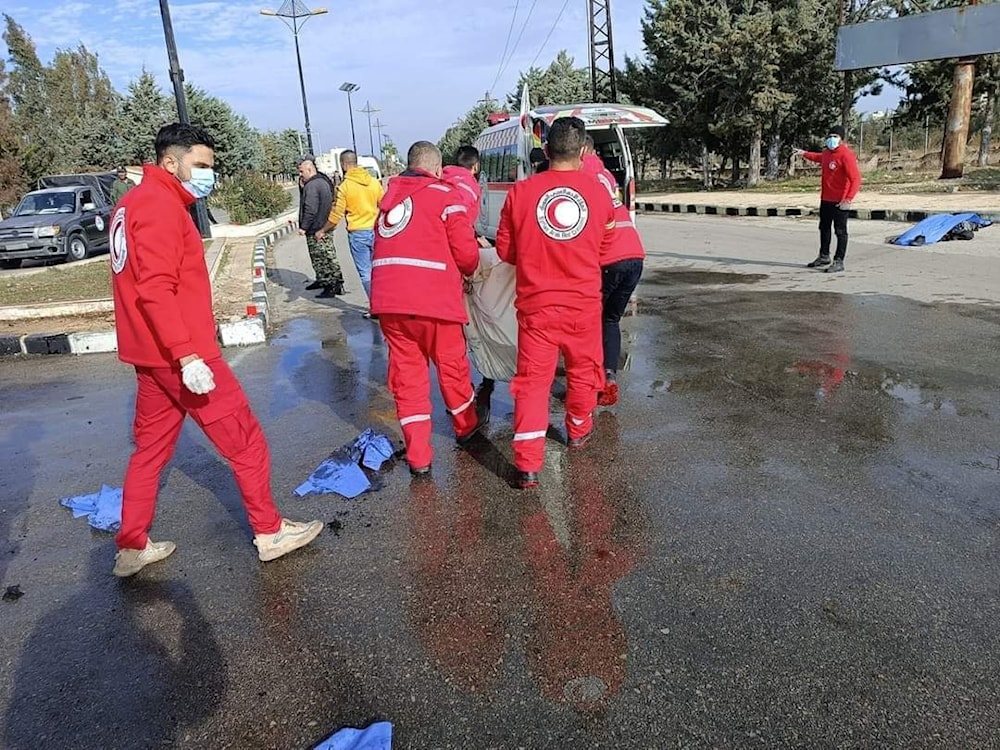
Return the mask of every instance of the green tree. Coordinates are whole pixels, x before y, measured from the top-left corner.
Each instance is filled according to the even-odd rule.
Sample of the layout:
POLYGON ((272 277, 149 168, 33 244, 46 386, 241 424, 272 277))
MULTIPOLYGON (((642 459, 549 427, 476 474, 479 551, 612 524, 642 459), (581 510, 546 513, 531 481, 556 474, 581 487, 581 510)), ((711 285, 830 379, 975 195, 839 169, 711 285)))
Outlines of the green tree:
POLYGON ((151 163, 156 159, 154 146, 156 134, 162 126, 176 119, 176 109, 172 100, 163 93, 151 73, 144 69, 139 76, 128 84, 128 92, 122 103, 119 121, 123 142, 123 161, 130 164, 138 164, 151 163))
POLYGON ((45 69, 45 87, 51 129, 55 138, 56 154, 53 169, 64 172, 109 169, 122 159, 124 148, 123 139, 115 125, 119 115, 120 100, 107 75, 100 67, 97 55, 82 45, 73 50, 57 50, 52 63, 45 69))
POLYGON ((186 84, 185 88, 191 122, 204 128, 215 140, 215 151, 216 169, 222 176, 231 176, 244 171, 261 171, 264 166, 264 151, 257 133, 243 116, 236 114, 226 102, 208 94, 202 89, 186 84))
POLYGON ((588 68, 577 68, 574 60, 566 50, 561 50, 554 61, 544 70, 532 66, 527 72, 522 72, 515 90, 508 95, 507 106, 510 111, 519 111, 523 86, 527 82, 532 106, 539 106, 588 102, 591 98, 591 83, 588 68))
POLYGON ((52 135, 51 122, 47 106, 45 69, 37 55, 35 45, 22 27, 15 22, 13 18, 5 14, 5 28, 3 39, 8 48, 10 67, 8 76, 7 91, 13 112, 15 127, 20 136, 20 150, 22 166, 28 180, 33 181, 47 172, 55 159, 55 150, 52 135))
POLYGON ((5 215, 20 198, 27 188, 22 167, 20 155, 21 144, 11 105, 8 89, 8 79, 3 60, 0 60, 0 207, 5 215))
POLYGON ((452 163, 457 149, 463 145, 471 144, 489 124, 488 119, 489 115, 502 110, 498 102, 493 100, 478 103, 458 121, 448 129, 437 145, 441 151, 445 164, 452 163))

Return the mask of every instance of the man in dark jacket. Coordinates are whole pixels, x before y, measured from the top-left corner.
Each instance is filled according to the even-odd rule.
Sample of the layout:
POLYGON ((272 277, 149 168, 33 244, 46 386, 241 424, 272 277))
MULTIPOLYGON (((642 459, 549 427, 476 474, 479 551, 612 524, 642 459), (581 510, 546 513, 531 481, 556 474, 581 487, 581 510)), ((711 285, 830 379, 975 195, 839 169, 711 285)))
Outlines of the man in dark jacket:
POLYGON ((313 155, 308 155, 299 160, 300 193, 299 234, 305 236, 309 254, 316 278, 311 284, 307 285, 308 290, 323 289, 318 297, 327 298, 344 294, 343 277, 337 258, 332 236, 325 236, 321 239, 316 236, 324 227, 333 204, 333 186, 329 178, 317 170, 313 155))

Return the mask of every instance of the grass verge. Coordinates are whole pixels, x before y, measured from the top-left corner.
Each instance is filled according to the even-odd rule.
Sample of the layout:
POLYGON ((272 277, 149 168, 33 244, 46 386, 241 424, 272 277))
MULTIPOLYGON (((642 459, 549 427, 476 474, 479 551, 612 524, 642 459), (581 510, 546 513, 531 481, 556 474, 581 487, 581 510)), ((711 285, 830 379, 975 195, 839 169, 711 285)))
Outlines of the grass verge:
POLYGON ((46 268, 43 272, 28 274, 0 274, 0 306, 22 305, 102 299, 110 298, 112 293, 107 257, 99 261, 82 264, 63 264, 46 268))

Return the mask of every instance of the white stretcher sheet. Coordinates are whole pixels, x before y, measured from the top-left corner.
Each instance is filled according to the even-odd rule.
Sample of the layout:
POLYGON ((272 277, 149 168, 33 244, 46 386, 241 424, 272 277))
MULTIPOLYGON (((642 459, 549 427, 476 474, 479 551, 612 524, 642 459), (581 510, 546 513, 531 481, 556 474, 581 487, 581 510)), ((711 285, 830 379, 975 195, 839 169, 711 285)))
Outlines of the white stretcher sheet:
POLYGON ((466 331, 469 353, 473 363, 483 376, 500 381, 510 381, 516 372, 517 358, 517 320, 514 306, 515 294, 515 267, 501 261, 493 247, 480 248, 480 264, 475 274, 471 277, 472 291, 464 296, 469 319, 466 331))

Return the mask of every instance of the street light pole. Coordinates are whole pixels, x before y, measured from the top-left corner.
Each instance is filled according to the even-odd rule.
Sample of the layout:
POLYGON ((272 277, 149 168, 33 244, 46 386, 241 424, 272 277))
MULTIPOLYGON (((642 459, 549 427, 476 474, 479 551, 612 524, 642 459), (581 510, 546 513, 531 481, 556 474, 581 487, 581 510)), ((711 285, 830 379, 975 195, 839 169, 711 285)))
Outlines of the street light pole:
POLYGON ((371 115, 381 111, 380 109, 373 109, 367 100, 365 109, 359 110, 360 112, 367 113, 370 139, 370 154, 374 157, 374 142, 372 126, 371 115))
POLYGON ((339 88, 347 94, 352 138, 352 149, 356 154, 357 150, 355 132, 355 128, 353 116, 353 110, 351 100, 351 94, 359 90, 360 86, 354 83, 344 82, 339 88))
POLYGON ((299 32, 309 18, 328 13, 325 8, 310 10, 299 0, 285 0, 277 11, 267 10, 261 10, 260 15, 279 17, 293 32, 305 126, 307 145, 310 153, 314 152, 313 141, 308 109, 299 42, 299 32))
MULTIPOLYGON (((183 84, 184 78, 183 71, 180 67, 170 13, 168 0, 160 0, 161 21, 163 25, 169 65, 169 74, 173 84, 175 99, 179 122, 183 124, 190 124, 189 116, 183 84)), ((197 199, 192 210, 195 223, 202 237, 207 238, 211 236, 211 231, 205 199, 197 199)))

